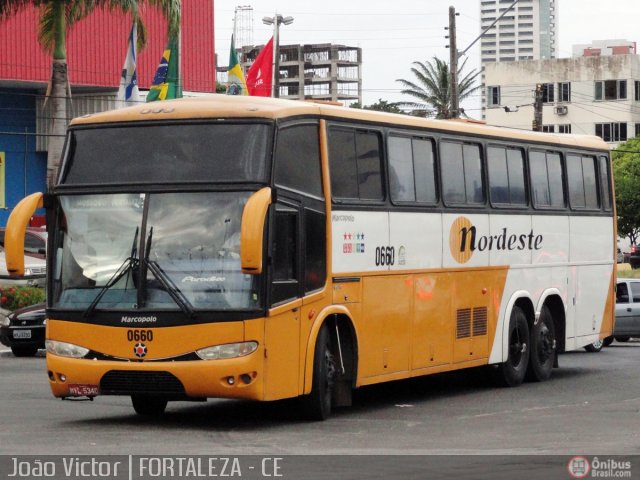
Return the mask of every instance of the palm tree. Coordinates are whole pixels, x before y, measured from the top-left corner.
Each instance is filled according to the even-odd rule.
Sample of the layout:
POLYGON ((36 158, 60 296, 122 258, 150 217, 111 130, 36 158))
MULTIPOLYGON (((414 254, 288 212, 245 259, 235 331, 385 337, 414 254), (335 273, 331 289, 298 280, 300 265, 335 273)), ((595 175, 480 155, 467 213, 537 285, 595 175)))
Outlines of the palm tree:
MULTIPOLYGON (((75 23, 83 19, 97 8, 105 8, 112 11, 118 9, 125 13, 131 12, 138 24, 139 40, 139 47, 143 48, 145 41, 144 26, 138 14, 138 8, 145 0, 0 0, 0 22, 27 7, 34 6, 39 8, 39 17, 38 40, 45 51, 52 54, 52 70, 50 83, 47 93, 51 100, 52 123, 48 149, 47 168, 47 185, 51 188, 54 184, 63 148, 67 119, 66 105, 68 86, 66 47, 67 30, 75 23)), ((169 35, 176 35, 180 27, 180 0, 146 0, 149 5, 159 7, 168 22, 169 35)))
MULTIPOLYGON (((451 106, 450 72, 448 63, 434 56, 433 61, 421 62, 414 62, 411 71, 417 79, 416 83, 403 79, 395 80, 402 84, 404 88, 401 93, 412 96, 421 102, 403 102, 398 105, 425 110, 425 103, 435 111, 435 117, 447 119, 454 117, 451 106)), ((463 78, 462 71, 466 63, 466 58, 457 71, 459 80, 458 89, 459 100, 461 101, 480 87, 473 85, 476 78, 481 72, 473 70, 463 78)), ((428 116, 426 111, 424 116, 428 116)))

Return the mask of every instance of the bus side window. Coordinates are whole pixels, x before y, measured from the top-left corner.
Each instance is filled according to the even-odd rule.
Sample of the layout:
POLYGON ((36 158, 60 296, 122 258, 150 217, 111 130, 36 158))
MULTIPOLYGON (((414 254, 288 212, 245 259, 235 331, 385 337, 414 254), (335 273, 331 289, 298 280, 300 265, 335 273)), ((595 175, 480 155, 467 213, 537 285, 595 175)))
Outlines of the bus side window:
POLYGON ((329 134, 329 160, 330 164, 332 196, 337 199, 351 201, 355 200, 378 201, 383 200, 381 165, 381 138, 379 133, 345 128, 331 128, 329 134))
POLYGON ((272 246, 272 290, 271 305, 299 297, 299 257, 298 210, 278 203, 275 207, 275 217, 273 223, 272 246))
POLYGON ((319 146, 318 124, 301 124, 282 128, 278 132, 275 160, 274 180, 276 185, 320 198, 324 198, 322 186, 319 146))

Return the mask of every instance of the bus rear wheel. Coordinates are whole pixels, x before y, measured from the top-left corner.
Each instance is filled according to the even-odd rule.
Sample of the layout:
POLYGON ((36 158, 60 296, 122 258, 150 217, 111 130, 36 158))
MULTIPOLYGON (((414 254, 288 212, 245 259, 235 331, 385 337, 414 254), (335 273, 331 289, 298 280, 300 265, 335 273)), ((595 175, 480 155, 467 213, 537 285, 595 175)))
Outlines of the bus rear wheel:
POLYGON ((333 388, 337 372, 331 346, 331 340, 327 323, 320 328, 315 347, 312 386, 311 394, 304 396, 301 400, 304 417, 309 420, 319 421, 324 420, 330 416, 332 405, 333 388))
POLYGON ((131 397, 134 410, 137 414, 145 416, 159 416, 163 414, 166 408, 168 402, 165 398, 141 395, 135 395, 131 397))
POLYGON ((494 370, 494 377, 496 381, 500 386, 511 387, 516 387, 522 383, 526 374, 530 356, 529 351, 530 335, 526 316, 520 307, 514 306, 510 317, 508 333, 508 355, 505 362, 497 366, 494 370))
POLYGON ((544 304, 537 322, 533 326, 530 336, 531 347, 529 364, 527 372, 527 380, 539 382, 547 380, 551 377, 556 354, 556 339, 554 322, 550 311, 548 307, 544 304))

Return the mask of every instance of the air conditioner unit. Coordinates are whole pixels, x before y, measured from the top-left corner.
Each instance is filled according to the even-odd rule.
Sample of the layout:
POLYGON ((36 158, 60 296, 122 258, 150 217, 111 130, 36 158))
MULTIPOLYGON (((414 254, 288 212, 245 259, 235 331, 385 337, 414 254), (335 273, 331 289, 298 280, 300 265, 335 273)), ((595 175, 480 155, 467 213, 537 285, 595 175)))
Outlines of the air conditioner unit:
POLYGON ((559 105, 561 106, 555 106, 555 114, 558 115, 566 115, 568 112, 568 107, 564 105, 559 105))

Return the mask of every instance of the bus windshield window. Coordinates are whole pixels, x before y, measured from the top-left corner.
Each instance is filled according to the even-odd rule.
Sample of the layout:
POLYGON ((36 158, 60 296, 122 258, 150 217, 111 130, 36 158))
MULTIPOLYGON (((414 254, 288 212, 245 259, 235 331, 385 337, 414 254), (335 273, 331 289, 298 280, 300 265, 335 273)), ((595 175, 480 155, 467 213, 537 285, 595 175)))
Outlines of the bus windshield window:
POLYGON ((214 192, 98 195, 61 196, 63 245, 54 252, 56 269, 54 276, 55 284, 54 307, 75 310, 85 310, 102 294, 95 310, 115 309, 174 310, 180 309, 168 292, 168 287, 147 269, 139 268, 152 263, 178 289, 195 310, 253 309, 259 306, 255 277, 241 273, 239 245, 242 210, 251 192, 214 192), (147 270, 146 282, 140 282, 140 272, 147 270), (140 256, 141 238, 146 252, 140 256), (145 220, 143 213, 146 202, 148 210, 145 220), (114 283, 119 274, 123 275, 114 283))
POLYGON ((214 179, 218 182, 251 182, 264 183, 267 179, 267 157, 272 127, 266 124, 197 124, 176 123, 168 125, 111 126, 87 129, 76 129, 71 132, 69 155, 65 165, 65 171, 62 182, 66 184, 115 184, 201 182, 207 179, 214 179))

